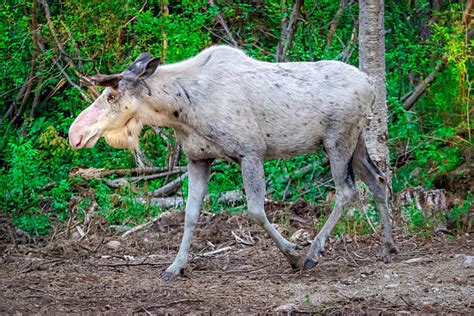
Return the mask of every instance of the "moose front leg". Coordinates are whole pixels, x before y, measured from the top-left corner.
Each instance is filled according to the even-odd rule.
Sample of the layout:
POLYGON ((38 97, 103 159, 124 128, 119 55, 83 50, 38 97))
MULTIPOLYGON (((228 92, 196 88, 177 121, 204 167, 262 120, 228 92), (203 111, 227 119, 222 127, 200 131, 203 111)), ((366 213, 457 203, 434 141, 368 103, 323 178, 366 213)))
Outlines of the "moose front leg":
POLYGON ((241 162, 241 167, 245 192, 247 197, 248 209, 253 220, 254 220, 265 229, 281 251, 287 258, 293 268, 297 268, 301 267, 301 258, 299 254, 295 249, 295 245, 286 240, 275 228, 269 221, 266 216, 264 208, 265 188, 265 182, 263 166, 263 162, 261 159, 253 157, 244 157, 241 162))
POLYGON ((174 276, 182 273, 187 264, 189 250, 193 233, 198 220, 201 206, 207 191, 210 173, 210 166, 213 160, 206 160, 194 161, 190 160, 188 164, 188 197, 185 212, 185 223, 183 236, 179 251, 173 263, 161 274, 161 280, 165 281, 169 280, 174 276))

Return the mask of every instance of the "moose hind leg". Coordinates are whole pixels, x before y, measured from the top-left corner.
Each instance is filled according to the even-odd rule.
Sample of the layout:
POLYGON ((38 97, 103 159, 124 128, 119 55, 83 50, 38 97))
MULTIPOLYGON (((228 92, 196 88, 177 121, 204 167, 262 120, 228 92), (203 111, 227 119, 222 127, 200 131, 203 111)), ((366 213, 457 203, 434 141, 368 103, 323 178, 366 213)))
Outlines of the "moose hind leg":
POLYGON ((313 242, 306 256, 303 268, 305 270, 313 268, 317 263, 320 257, 324 252, 325 243, 327 239, 342 215, 345 207, 354 201, 358 196, 358 192, 354 182, 353 173, 350 158, 352 151, 344 151, 334 146, 326 146, 326 150, 330 161, 331 170, 334 180, 336 188, 336 200, 335 205, 327 221, 313 242))
POLYGON ((390 253, 397 253, 398 251, 393 240, 392 231, 392 225, 390 220, 388 199, 386 177, 374 163, 368 154, 365 143, 361 135, 358 142, 353 158, 353 167, 356 174, 368 187, 372 193, 376 202, 377 208, 379 210, 382 228, 382 245, 380 255, 380 259, 387 263, 391 261, 390 253))
POLYGON ((293 268, 301 268, 301 258, 299 253, 295 250, 296 246, 285 239, 275 228, 269 221, 265 213, 264 207, 265 189, 265 182, 263 166, 263 162, 260 158, 250 157, 244 157, 241 162, 241 166, 243 179, 244 187, 246 193, 249 213, 254 221, 255 221, 265 229, 280 250, 287 258, 293 268))

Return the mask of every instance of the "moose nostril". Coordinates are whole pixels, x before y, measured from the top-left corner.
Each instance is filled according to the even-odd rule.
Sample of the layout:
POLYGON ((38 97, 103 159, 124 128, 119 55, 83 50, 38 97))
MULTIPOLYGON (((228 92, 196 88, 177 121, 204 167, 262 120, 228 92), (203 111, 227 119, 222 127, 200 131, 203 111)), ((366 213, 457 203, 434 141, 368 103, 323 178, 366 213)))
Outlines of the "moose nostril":
POLYGON ((76 148, 80 146, 83 138, 83 135, 81 135, 78 141, 75 145, 76 148))

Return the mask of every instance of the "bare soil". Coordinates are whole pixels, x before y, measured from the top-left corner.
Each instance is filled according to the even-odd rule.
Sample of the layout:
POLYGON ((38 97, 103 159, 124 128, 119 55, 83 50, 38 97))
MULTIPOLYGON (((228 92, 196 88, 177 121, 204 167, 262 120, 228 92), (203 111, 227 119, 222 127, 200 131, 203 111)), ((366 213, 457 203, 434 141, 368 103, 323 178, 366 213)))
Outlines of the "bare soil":
MULTIPOLYGON (((474 255, 474 239, 469 235, 453 238, 439 236, 423 241, 398 232, 395 238, 401 252, 393 257, 393 263, 385 264, 376 260, 379 247, 379 236, 331 239, 327 247, 326 254, 316 268, 307 272, 293 271, 265 233, 256 225, 252 224, 246 215, 224 214, 218 215, 203 214, 193 242, 189 267, 185 274, 166 283, 159 281, 159 275, 172 261, 178 249, 182 233, 183 219, 182 214, 166 218, 160 223, 145 231, 137 233, 124 240, 113 234, 95 233, 80 240, 60 239, 19 244, 7 243, 4 235, 0 246, 3 254, 0 260, 0 314, 25 313, 48 313, 162 314, 203 313, 233 314, 262 313, 405 313, 449 313, 474 314, 474 268, 463 267, 464 255, 474 255), (113 250, 107 243, 112 240, 120 241, 120 246, 113 250)), ((298 229, 304 228, 314 237, 312 213, 293 208, 283 211, 277 205, 268 212, 269 216, 289 236, 298 229)), ((308 245, 300 250, 306 254, 308 245)))

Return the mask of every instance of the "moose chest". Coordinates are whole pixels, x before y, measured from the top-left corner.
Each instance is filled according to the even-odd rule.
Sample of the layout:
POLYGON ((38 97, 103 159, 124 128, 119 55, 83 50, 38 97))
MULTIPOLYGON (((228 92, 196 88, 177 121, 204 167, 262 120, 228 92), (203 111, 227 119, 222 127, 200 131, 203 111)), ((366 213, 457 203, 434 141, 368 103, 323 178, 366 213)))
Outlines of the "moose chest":
POLYGON ((189 159, 196 160, 216 158, 225 157, 226 155, 223 149, 209 138, 189 128, 184 128, 174 128, 176 133, 177 140, 181 145, 183 150, 189 159))

